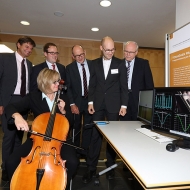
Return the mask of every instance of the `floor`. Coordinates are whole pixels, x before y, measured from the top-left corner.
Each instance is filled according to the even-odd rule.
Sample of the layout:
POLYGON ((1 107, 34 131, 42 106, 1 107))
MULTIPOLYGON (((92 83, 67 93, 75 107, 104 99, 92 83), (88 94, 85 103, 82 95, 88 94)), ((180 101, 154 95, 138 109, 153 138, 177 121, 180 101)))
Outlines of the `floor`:
MULTIPOLYGON (((106 178, 106 174, 96 177, 93 178, 91 182, 87 184, 83 184, 82 179, 83 174, 86 169, 86 164, 84 159, 80 159, 80 164, 77 172, 75 176, 72 181, 72 190, 143 190, 143 189, 137 181, 132 175, 129 171, 123 171, 123 165, 122 161, 118 158, 117 158, 116 162, 118 165, 115 169, 115 179, 111 180, 107 180, 106 178)), ((104 140, 103 142, 100 156, 97 169, 97 174, 101 171, 105 169, 106 169, 105 164, 105 149, 106 141, 104 140)), ((1 180, 1 171, 0 173, 0 190, 9 190, 9 183, 1 180)), ((3 135, 1 127, 0 128, 0 152, 1 154, 2 137, 3 135)), ((1 162, 1 155, 0 157, 0 164, 1 162)))

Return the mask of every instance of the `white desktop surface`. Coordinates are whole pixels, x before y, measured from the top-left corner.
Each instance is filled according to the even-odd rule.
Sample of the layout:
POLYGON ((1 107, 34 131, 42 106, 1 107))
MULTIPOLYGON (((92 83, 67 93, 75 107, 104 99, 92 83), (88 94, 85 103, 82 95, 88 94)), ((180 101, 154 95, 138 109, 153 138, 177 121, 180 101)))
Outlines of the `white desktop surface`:
POLYGON ((166 145, 169 143, 160 143, 137 131, 136 129, 141 127, 142 123, 138 121, 110 121, 110 123, 106 125, 97 125, 98 128, 103 135, 111 145, 116 151, 120 157, 130 169, 141 184, 144 189, 186 189, 190 189, 190 150, 185 150, 181 148, 174 152, 168 152, 166 149, 166 145), (180 187, 177 185, 184 185, 184 187, 180 187), (176 185, 179 187, 174 187, 176 185))

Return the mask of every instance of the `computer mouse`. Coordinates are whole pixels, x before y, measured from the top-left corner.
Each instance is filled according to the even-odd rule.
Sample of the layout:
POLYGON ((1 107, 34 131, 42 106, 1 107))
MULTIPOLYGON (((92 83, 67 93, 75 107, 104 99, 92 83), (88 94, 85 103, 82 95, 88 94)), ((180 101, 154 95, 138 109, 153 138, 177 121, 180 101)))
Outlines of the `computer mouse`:
POLYGON ((170 152, 175 152, 178 148, 179 150, 179 147, 172 143, 170 143, 166 145, 166 150, 170 152))

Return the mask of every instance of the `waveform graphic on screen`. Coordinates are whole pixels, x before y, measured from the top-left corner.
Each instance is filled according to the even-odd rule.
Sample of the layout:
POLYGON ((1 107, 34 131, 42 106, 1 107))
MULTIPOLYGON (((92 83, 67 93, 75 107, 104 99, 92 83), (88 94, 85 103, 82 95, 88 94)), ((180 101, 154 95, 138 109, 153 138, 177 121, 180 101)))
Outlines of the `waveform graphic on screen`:
POLYGON ((174 118, 174 130, 181 132, 188 133, 190 133, 190 114, 176 114, 174 118))
POLYGON ((153 124, 156 126, 157 126, 161 127, 159 128, 170 129, 171 125, 171 114, 166 112, 160 111, 155 111, 154 114, 153 124))
POLYGON ((157 94, 155 98, 155 108, 161 109, 165 109, 170 110, 172 109, 172 96, 170 95, 161 94, 157 94))
POLYGON ((153 99, 154 97, 153 106, 153 110, 151 126, 153 130, 158 130, 158 131, 174 135, 180 137, 182 137, 175 140, 173 141, 173 145, 174 144, 178 147, 185 149, 190 149, 190 87, 159 87, 154 89, 154 94, 153 99))

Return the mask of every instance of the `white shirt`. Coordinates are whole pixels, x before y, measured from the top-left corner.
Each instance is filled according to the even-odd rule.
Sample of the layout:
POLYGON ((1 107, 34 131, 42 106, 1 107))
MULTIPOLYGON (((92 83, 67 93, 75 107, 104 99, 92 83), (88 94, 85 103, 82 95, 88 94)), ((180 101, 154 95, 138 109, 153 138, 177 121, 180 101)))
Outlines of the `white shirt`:
MULTIPOLYGON (((135 59, 133 59, 130 63, 130 71, 128 81, 128 89, 131 89, 132 76, 133 72, 134 64, 135 59)), ((126 63, 126 67, 128 68, 128 63, 125 59, 126 63)))
POLYGON ((43 93, 42 94, 42 100, 45 98, 49 108, 50 112, 51 112, 55 98, 55 95, 54 98, 52 101, 48 98, 48 96, 43 93))
MULTIPOLYGON (((23 59, 23 57, 16 51, 15 53, 17 65, 17 82, 16 87, 14 93, 16 95, 20 95, 21 83, 21 63, 23 59)), ((28 68, 25 57, 24 59, 25 59, 24 63, 26 70, 26 94, 29 93, 28 84, 28 68)))
MULTIPOLYGON (((52 63, 48 62, 46 59, 46 62, 48 66, 49 69, 53 70, 52 63)), ((57 67, 56 63, 53 63, 55 65, 55 69, 59 74, 59 71, 57 67)))
POLYGON ((108 73, 111 63, 112 59, 108 60, 105 60, 103 57, 103 61, 104 75, 106 80, 108 73))

